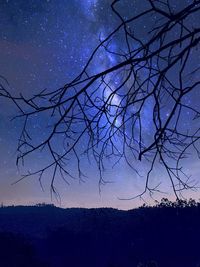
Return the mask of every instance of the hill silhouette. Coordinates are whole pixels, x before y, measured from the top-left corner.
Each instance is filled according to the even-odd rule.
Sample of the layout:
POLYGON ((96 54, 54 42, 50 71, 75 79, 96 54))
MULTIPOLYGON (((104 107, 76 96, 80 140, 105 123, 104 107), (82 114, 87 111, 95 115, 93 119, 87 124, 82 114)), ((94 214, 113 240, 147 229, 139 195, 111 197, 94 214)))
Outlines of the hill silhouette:
POLYGON ((41 204, 33 206, 0 207, 0 266, 5 267, 47 267, 65 267, 69 266, 82 267, 184 267, 199 267, 200 259, 200 203, 196 203, 195 200, 171 202, 164 198, 161 203, 153 207, 144 206, 140 208, 127 211, 123 211, 110 208, 87 209, 77 208, 63 209, 50 205, 41 204))

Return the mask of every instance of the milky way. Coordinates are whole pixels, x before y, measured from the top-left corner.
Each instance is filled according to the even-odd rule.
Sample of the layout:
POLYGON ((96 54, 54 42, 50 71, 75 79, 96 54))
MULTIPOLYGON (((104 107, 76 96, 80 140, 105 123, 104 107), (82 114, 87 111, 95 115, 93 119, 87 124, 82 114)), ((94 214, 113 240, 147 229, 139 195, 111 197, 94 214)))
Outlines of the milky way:
MULTIPOLYGON (((0 75, 6 78, 9 84, 2 80, 5 86, 15 95, 22 93, 27 97, 45 88, 51 90, 58 88, 74 78, 79 73, 86 63, 91 53, 101 39, 105 38, 119 23, 118 19, 112 12, 110 6, 111 1, 97 0, 58 0, 41 1, 30 0, 0 1, 0 75)), ((99 194, 97 169, 93 166, 89 166, 86 158, 82 159, 83 170, 88 176, 83 183, 72 179, 69 187, 58 179, 57 186, 60 193, 63 206, 81 206, 85 207, 104 206, 110 206, 122 208, 128 208, 138 205, 138 202, 123 202, 116 198, 129 196, 140 190, 143 185, 141 178, 122 162, 113 169, 107 169, 105 175, 107 180, 114 182, 103 187, 101 197, 99 194)), ((18 170, 15 164, 17 143, 21 124, 20 120, 10 121, 11 117, 16 113, 15 107, 5 99, 0 99, 1 108, 0 123, 0 147, 1 151, 0 158, 0 201, 7 203, 33 203, 45 201, 50 203, 49 184, 49 178, 47 173, 44 183, 45 192, 42 191, 37 179, 31 178, 11 186, 12 182, 17 180, 25 169, 18 170)), ((102 51, 96 55, 98 59, 93 63, 91 72, 97 73, 117 63, 117 58, 102 51)), ((123 12, 127 17, 131 13, 145 8, 145 1, 134 1, 132 2, 124 1, 120 4, 123 12)), ((42 126, 49 120, 45 117, 35 118, 32 125, 34 139, 38 140, 48 133, 48 129, 41 133, 42 126)), ((49 159, 44 156, 38 155, 27 162, 26 169, 33 169, 49 159)), ((151 102, 145 109, 144 119, 145 129, 147 136, 151 130, 150 117, 151 102)), ((198 161, 193 161, 193 154, 185 166, 191 170, 191 174, 198 178, 198 161)), ((112 41, 110 48, 114 51, 124 49, 121 34, 112 41)), ((173 1, 175 10, 180 8, 191 1, 173 1)), ((145 19, 139 29, 142 35, 149 26, 145 19)), ((195 95, 185 100, 198 105, 197 100, 200 95, 195 95)), ((188 123, 190 114, 182 120, 184 127, 189 127, 188 123)), ((116 95, 111 101, 115 104, 119 104, 120 97, 116 95)), ((199 61, 199 55, 194 54, 194 62, 199 61)), ((112 81, 112 88, 116 87, 118 80, 112 81)), ((70 162, 70 168, 75 168, 75 161, 70 162)), ((145 165, 137 163, 139 168, 145 169, 145 165)), ((120 126, 120 117, 114 124, 120 126)), ((199 20, 195 17, 192 23, 196 24, 199 20)), ((110 94, 108 88, 105 97, 110 94)), ((165 116, 168 114, 166 109, 165 116)))

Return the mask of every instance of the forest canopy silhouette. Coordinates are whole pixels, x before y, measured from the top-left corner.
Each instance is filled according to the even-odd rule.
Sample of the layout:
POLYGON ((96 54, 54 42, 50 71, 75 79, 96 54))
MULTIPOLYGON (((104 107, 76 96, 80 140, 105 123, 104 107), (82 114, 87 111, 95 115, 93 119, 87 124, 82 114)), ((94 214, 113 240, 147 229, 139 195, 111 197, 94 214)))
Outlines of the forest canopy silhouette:
POLYGON ((84 67, 73 80, 68 80, 63 87, 52 90, 46 89, 36 93, 29 98, 22 95, 13 95, 1 84, 0 95, 9 99, 17 106, 20 113, 14 117, 23 120, 23 125, 18 144, 17 165, 23 164, 25 159, 40 153, 48 154, 50 160, 36 169, 22 176, 20 180, 30 176, 37 176, 42 184, 44 173, 51 173, 51 191, 56 194, 55 181, 58 177, 69 183, 69 179, 74 178, 70 168, 69 162, 73 160, 76 164, 79 180, 84 180, 81 157, 86 157, 90 161, 95 162, 98 169, 99 181, 99 187, 107 182, 104 173, 106 163, 109 159, 114 167, 123 160, 140 176, 137 166, 137 160, 144 162, 148 167, 145 177, 144 189, 138 196, 142 197, 146 193, 160 192, 159 184, 152 186, 151 182, 152 172, 160 165, 165 171, 166 177, 170 182, 174 193, 177 198, 181 197, 184 190, 195 188, 196 184, 183 169, 185 160, 193 150, 198 158, 200 156, 199 145, 200 132, 199 121, 200 113, 199 104, 191 100, 199 94, 199 64, 195 57, 199 53, 200 27, 195 19, 199 15, 200 1, 194 0, 180 8, 174 8, 173 1, 145 0, 142 9, 136 8, 137 0, 132 6, 132 1, 125 3, 130 6, 130 14, 125 14, 121 5, 122 1, 114 0, 111 5, 111 10, 118 19, 118 25, 107 37, 99 35, 99 44, 92 52, 84 67), (49 118, 38 130, 38 139, 34 138, 31 123, 41 117, 49 118), (113 44, 118 40, 124 45, 118 47, 113 44), (143 20, 147 22, 148 27, 143 27, 143 20), (42 134, 46 128, 46 135, 42 134))
POLYGON ((67 209, 62 209, 51 205, 39 204, 35 206, 12 206, 8 207, 2 206, 0 209, 0 252, 2 266, 7 267, 39 266, 58 267, 71 266, 124 267, 180 267, 198 267, 200 262, 199 249, 199 243, 200 231, 199 227, 200 219, 200 203, 193 200, 186 201, 182 200, 172 202, 165 198, 155 206, 151 207, 145 206, 133 210, 125 211, 110 208, 90 209, 75 208, 67 209), (172 242, 175 236, 176 242, 172 242))

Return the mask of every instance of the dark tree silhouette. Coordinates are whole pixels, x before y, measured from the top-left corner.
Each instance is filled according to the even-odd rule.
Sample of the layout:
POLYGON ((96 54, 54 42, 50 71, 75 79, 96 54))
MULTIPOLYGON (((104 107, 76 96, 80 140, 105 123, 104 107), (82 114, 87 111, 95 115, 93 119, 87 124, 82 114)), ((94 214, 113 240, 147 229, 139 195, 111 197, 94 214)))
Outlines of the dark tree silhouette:
POLYGON ((11 95, 3 86, 0 91, 3 96, 13 100, 21 112, 16 117, 24 118, 24 124, 19 138, 17 164, 24 161, 27 156, 42 151, 51 155, 51 161, 34 171, 22 176, 22 179, 32 175, 38 175, 40 182, 45 171, 52 170, 51 190, 55 192, 55 178, 60 175, 68 184, 68 177, 72 176, 68 163, 70 159, 76 159, 79 178, 83 179, 81 160, 82 155, 96 161, 100 176, 99 185, 106 183, 104 179, 103 172, 106 160, 111 159, 114 165, 124 159, 130 167, 137 172, 137 160, 144 161, 149 167, 146 177, 145 189, 139 196, 147 193, 160 192, 159 185, 152 187, 150 181, 152 172, 159 163, 164 168, 169 178, 176 197, 180 198, 182 190, 195 188, 195 184, 183 170, 183 162, 191 150, 195 150, 199 157, 199 118, 200 112, 191 100, 194 93, 198 92, 200 83, 197 74, 199 70, 198 62, 194 61, 195 54, 199 46, 200 36, 200 27, 192 25, 194 18, 199 14, 200 6, 200 0, 194 0, 187 4, 181 9, 174 9, 170 0, 146 0, 142 9, 132 7, 131 16, 122 12, 121 1, 114 0, 111 5, 112 10, 119 20, 119 25, 104 39, 99 38, 99 44, 94 50, 80 74, 71 81, 67 82, 64 86, 53 91, 44 90, 27 99, 22 95, 16 97, 11 95), (43 133, 47 126, 46 135, 40 139, 33 138, 33 130, 30 124, 39 116, 49 118, 50 123, 41 125, 43 133), (185 116, 189 112, 188 127, 184 127, 183 123, 185 116), (122 46, 118 49, 113 45, 116 40, 120 40, 122 46), (100 58, 103 57, 106 63, 102 67, 100 58), (143 28, 144 19, 149 27, 143 28), (85 144, 81 150, 80 143, 85 144), (108 57, 114 60, 107 62, 108 57), (97 65, 99 70, 95 72, 97 65))

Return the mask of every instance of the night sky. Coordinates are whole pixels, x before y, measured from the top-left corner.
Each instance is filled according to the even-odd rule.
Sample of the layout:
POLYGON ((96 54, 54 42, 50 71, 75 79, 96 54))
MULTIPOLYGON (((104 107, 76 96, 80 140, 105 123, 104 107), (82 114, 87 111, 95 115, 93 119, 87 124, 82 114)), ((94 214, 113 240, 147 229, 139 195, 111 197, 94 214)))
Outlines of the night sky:
MULTIPOLYGON (((99 38, 103 38, 108 34, 119 24, 119 20, 112 12, 110 8, 111 0, 27 0, 0 0, 0 74, 8 80, 9 85, 2 81, 12 94, 18 95, 20 93, 29 96, 45 88, 52 90, 64 85, 67 81, 72 79, 81 71, 92 51, 99 42, 99 38)), ((45 174, 43 181, 45 191, 43 192, 38 181, 34 176, 14 185, 10 185, 18 179, 25 169, 33 169, 46 160, 44 155, 33 158, 25 167, 18 170, 15 163, 16 157, 17 142, 22 124, 19 120, 9 121, 18 110, 8 100, 1 98, 0 104, 0 201, 6 204, 32 204, 40 202, 51 202, 48 174, 45 174)), ((106 206, 125 209, 132 208, 143 203, 139 199, 132 201, 122 201, 118 199, 132 196, 142 190, 144 183, 144 179, 136 175, 123 161, 113 169, 107 168, 105 174, 106 179, 113 182, 101 187, 101 195, 99 194, 97 168, 88 164, 87 159, 83 158, 82 163, 84 171, 88 176, 83 184, 78 180, 71 180, 68 187, 60 178, 56 182, 56 186, 60 194, 62 207, 95 207, 106 206)), ((185 163, 185 169, 197 180, 200 175, 199 162, 192 153, 185 163)), ((126 0, 121 3, 122 13, 128 14, 145 8, 145 1, 131 1, 131 5, 126 0)), ((102 54, 94 65, 94 73, 115 64, 115 57, 102 54)), ((154 172, 153 184, 162 181, 164 191, 168 192, 168 181, 158 167, 154 172)), ((48 118, 36 118, 33 128, 34 137, 37 139, 41 126, 48 118)), ((196 92, 186 100, 194 105, 198 105, 199 94, 196 92)), ((174 9, 179 9, 191 1, 172 1, 174 9)), ((188 128, 192 127, 189 123, 190 113, 182 119, 183 127, 188 128)), ((112 42, 113 47, 124 47, 120 37, 112 42)), ((145 117, 147 133, 151 131, 151 127, 148 123, 148 117, 149 111, 147 106, 145 117)), ((142 36, 149 22, 144 20, 142 25, 138 26, 142 36)), ((196 52, 193 56, 194 64, 199 64, 200 54, 196 52)), ((198 192, 189 191, 185 196, 198 198, 198 192)), ((196 16, 191 23, 198 26, 200 17, 196 16)), ((137 162, 139 168, 143 170, 146 168, 145 164, 137 162)), ((72 161, 70 168, 76 168, 72 161)), ((170 193, 163 195, 170 198, 170 193)))

